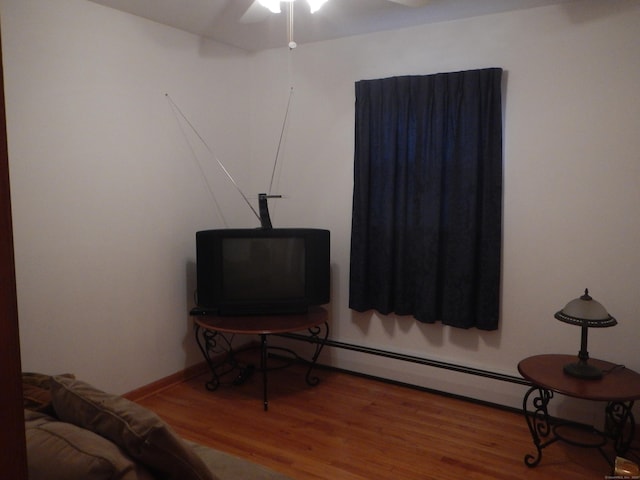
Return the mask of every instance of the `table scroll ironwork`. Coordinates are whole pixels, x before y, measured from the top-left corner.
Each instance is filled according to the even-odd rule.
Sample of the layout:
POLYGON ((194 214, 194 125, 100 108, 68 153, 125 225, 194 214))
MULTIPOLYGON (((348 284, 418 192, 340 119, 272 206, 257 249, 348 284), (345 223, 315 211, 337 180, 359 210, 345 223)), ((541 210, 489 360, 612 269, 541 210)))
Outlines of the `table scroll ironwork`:
POLYGON ((204 384, 209 391, 216 391, 222 384, 239 385, 243 383, 257 370, 262 372, 264 410, 268 410, 268 371, 283 368, 296 360, 308 364, 305 380, 308 385, 315 386, 320 382, 320 378, 312 374, 329 334, 329 326, 327 320, 327 312, 323 309, 315 309, 307 314, 272 316, 236 317, 203 316, 195 317, 194 327, 196 341, 211 373, 211 379, 204 384), (234 349, 232 340, 234 334, 257 334, 260 338, 260 358, 258 366, 239 359, 238 354, 247 348, 239 350, 234 349), (301 338, 314 345, 310 359, 303 358, 290 348, 268 345, 268 335, 286 336, 288 333, 305 331, 306 335, 296 334, 297 339, 301 338), (279 359, 279 363, 268 362, 270 358, 279 359), (230 376, 229 382, 224 380, 230 376))

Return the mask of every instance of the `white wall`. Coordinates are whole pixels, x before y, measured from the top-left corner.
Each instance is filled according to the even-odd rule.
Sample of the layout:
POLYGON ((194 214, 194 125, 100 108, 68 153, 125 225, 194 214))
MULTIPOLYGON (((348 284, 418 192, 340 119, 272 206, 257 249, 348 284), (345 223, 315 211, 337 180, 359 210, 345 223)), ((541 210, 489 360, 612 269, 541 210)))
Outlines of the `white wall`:
POLYGON ((243 93, 249 88, 247 54, 83 0, 1 0, 2 32, 21 342, 23 370, 53 373, 72 372, 110 391, 125 392, 200 362, 188 314, 194 286, 195 230, 245 222, 245 210, 214 161, 168 100, 183 112, 219 158, 226 159, 228 168, 242 181, 249 153, 245 139, 250 106, 243 93), (225 219, 220 216, 195 159, 201 161, 225 219))
MULTIPOLYGON (((547 7, 325 42, 245 55, 170 29, 78 0, 19 0, 0 0, 5 68, 23 363, 26 369, 75 372, 113 390, 123 391, 147 383, 197 361, 186 314, 189 292, 184 265, 194 259, 193 231, 221 224, 163 93, 168 91, 219 154, 251 195, 268 188, 290 84, 295 90, 274 190, 289 197, 270 204, 274 225, 326 227, 332 231, 333 286, 332 339, 516 375, 519 359, 538 353, 577 353, 580 329, 555 321, 552 315, 586 288, 620 321, 618 327, 590 331, 590 354, 640 370, 638 325, 640 262, 640 138, 637 134, 640 115, 640 36, 637 0, 585 0, 569 6, 547 7), (501 328, 493 333, 419 324, 410 318, 352 313, 348 308, 349 242, 351 214, 354 82, 366 78, 431 73, 497 66, 506 70, 503 295, 501 328)), ((411 364, 327 349, 324 360, 343 367, 517 406, 523 389, 411 364)), ((220 192, 228 224, 253 227, 256 223, 233 190, 220 192)))

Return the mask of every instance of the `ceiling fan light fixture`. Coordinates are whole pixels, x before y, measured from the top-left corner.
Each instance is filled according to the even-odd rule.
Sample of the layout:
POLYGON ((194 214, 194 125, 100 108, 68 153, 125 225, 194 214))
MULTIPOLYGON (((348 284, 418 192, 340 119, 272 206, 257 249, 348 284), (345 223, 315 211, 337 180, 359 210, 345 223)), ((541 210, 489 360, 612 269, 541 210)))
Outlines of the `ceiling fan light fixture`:
POLYGON ((310 8, 310 11, 312 14, 319 10, 327 1, 328 0, 307 0, 308 3, 310 8))
MULTIPOLYGON (((258 0, 258 3, 269 10, 273 13, 281 13, 281 8, 280 3, 283 2, 291 3, 296 0, 258 0)), ((319 10, 328 0, 307 0, 307 4, 308 3, 312 14, 319 10)))
POLYGON ((263 6, 268 9, 273 13, 281 13, 280 4, 280 0, 258 0, 259 4, 263 6))

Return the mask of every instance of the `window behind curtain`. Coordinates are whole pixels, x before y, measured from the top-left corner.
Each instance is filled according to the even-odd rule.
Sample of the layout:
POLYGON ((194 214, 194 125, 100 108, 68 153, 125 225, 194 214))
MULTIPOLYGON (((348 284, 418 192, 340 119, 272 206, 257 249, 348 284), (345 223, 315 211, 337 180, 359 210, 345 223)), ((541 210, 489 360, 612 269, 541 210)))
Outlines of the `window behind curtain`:
POLYGON ((412 315, 421 322, 437 322, 461 328, 497 329, 499 320, 502 192, 502 141, 501 68, 421 76, 406 76, 356 82, 355 158, 350 277, 350 308, 359 311, 374 309, 384 314, 412 315))

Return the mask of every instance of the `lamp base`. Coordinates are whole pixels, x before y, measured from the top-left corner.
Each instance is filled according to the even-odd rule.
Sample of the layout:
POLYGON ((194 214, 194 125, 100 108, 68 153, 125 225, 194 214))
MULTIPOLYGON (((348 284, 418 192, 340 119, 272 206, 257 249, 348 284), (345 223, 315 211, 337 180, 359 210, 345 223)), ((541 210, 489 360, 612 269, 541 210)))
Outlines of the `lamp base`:
POLYGON ((567 364, 563 368, 564 373, 577 378, 586 379, 592 379, 594 380, 602 378, 602 371, 598 368, 585 362, 581 361, 580 362, 567 364))

